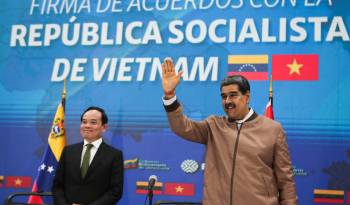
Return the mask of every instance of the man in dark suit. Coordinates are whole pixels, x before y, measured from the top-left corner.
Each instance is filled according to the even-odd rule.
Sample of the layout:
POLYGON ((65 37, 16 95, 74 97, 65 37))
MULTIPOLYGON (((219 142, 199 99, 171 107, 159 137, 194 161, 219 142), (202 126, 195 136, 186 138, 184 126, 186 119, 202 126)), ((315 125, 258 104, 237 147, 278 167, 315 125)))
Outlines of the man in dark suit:
POLYGON ((52 189, 54 201, 55 205, 64 205, 69 204, 77 205, 81 204, 98 205, 113 205, 121 199, 123 188, 123 159, 122 152, 106 144, 102 139, 102 134, 108 129, 108 119, 104 110, 98 107, 88 107, 81 116, 81 120, 80 133, 84 140, 80 143, 66 146, 62 153, 57 169, 52 189))

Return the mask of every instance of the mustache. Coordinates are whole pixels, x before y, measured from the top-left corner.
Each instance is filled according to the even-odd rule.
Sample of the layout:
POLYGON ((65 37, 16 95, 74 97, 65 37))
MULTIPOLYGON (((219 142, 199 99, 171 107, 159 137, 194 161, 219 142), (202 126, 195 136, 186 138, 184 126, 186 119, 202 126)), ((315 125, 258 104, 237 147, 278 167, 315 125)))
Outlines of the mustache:
POLYGON ((229 109, 229 107, 233 106, 231 107, 236 108, 236 105, 233 103, 227 103, 226 105, 225 103, 225 108, 228 109, 229 109))

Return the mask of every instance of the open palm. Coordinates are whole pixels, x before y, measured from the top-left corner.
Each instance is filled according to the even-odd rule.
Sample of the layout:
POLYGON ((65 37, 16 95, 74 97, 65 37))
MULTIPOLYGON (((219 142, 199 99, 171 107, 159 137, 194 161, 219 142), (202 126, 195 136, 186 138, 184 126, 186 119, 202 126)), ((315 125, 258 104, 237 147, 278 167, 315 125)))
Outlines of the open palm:
POLYGON ((163 90, 165 94, 170 93, 174 93, 176 86, 179 84, 182 72, 182 71, 177 74, 176 74, 173 62, 169 59, 167 59, 163 62, 162 67, 162 82, 163 90))

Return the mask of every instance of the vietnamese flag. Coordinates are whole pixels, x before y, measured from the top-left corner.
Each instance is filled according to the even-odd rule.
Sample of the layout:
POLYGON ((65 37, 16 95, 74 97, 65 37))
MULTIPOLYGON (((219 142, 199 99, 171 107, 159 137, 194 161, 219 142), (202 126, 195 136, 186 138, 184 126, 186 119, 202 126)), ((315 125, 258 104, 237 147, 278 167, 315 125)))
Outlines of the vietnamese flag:
POLYGON ((165 183, 165 189, 164 194, 168 195, 189 196, 193 196, 194 194, 194 184, 190 183, 165 183))
POLYGON ((32 183, 32 178, 28 176, 6 176, 6 187, 19 188, 27 188, 31 187, 32 183))
POLYGON ((287 55, 272 55, 272 72, 273 80, 301 81, 314 81, 318 80, 318 58, 319 58, 317 54, 291 54, 287 55))

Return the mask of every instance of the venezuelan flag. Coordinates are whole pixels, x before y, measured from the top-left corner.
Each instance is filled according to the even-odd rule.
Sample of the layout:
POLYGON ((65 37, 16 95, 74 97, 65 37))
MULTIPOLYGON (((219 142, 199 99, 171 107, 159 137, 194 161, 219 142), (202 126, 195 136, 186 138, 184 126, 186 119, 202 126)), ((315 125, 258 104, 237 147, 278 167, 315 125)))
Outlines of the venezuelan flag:
POLYGON ((124 163, 124 169, 131 169, 138 168, 139 159, 137 158, 133 158, 135 159, 125 160, 124 163))
POLYGON ((245 77, 249 80, 268 80, 268 68, 267 70, 268 62, 268 55, 229 55, 228 58, 228 71, 227 73, 229 76, 237 74, 245 77))
MULTIPOLYGON (((50 133, 48 137, 48 144, 45 151, 44 155, 38 169, 38 174, 35 180, 32 188, 32 192, 50 192, 51 190, 53 180, 57 165, 64 147, 66 143, 66 136, 64 124, 65 110, 66 86, 64 82, 64 87, 62 93, 62 99, 60 104, 58 105, 50 133)), ((44 200, 39 196, 30 196, 27 203, 43 204, 44 200)))

